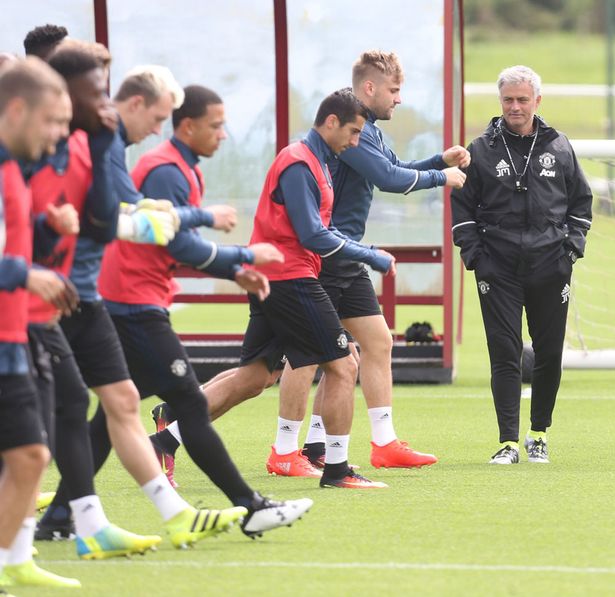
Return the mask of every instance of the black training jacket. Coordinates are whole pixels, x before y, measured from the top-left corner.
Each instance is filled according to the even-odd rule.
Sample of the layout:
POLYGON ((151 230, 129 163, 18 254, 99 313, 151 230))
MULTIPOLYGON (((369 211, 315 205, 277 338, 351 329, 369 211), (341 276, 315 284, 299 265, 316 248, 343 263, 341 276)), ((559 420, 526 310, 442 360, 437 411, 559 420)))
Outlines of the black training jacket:
MULTIPOLYGON (((467 268, 473 271, 485 255, 497 268, 512 272, 529 274, 543 270, 566 255, 573 260, 584 255, 585 237, 591 225, 592 194, 569 141, 564 135, 547 125, 542 119, 535 117, 538 133, 525 176, 519 180, 511 164, 511 156, 519 175, 523 170, 526 160, 513 134, 505 130, 500 117, 494 117, 483 134, 473 141, 468 148, 472 157, 464 187, 452 191, 452 228, 454 243, 461 248, 461 256, 467 268), (506 136, 510 157, 502 140, 506 136), (515 190, 517 179, 521 190, 515 190)), ((525 155, 529 152, 526 144, 525 155)))

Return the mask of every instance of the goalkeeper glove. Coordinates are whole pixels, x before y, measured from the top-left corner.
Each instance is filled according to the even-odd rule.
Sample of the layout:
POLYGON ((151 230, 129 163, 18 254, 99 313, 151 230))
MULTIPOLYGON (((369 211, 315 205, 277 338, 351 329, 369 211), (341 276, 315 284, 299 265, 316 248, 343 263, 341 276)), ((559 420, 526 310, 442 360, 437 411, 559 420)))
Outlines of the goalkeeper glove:
POLYGON ((146 198, 137 202, 136 207, 137 211, 144 209, 164 212, 170 214, 173 222, 175 232, 179 231, 181 223, 180 217, 172 202, 165 199, 154 199, 146 198))
POLYGON ((118 220, 117 234, 117 238, 123 240, 136 243, 160 245, 165 246, 174 238, 176 229, 174 214, 166 211, 156 210, 144 208, 133 209, 132 213, 120 213, 118 220))

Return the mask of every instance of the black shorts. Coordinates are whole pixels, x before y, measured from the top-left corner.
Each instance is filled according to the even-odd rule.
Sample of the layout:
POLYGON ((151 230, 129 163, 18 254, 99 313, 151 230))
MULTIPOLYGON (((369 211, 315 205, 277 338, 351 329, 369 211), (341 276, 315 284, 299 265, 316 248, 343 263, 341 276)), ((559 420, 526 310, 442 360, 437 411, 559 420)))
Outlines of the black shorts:
POLYGON ((89 393, 72 349, 59 325, 30 325, 28 329, 31 346, 35 344, 42 346, 49 358, 55 391, 55 410, 60 413, 64 409, 69 409, 78 403, 82 406, 89 403, 89 393))
POLYGON ((257 359, 265 359, 268 363, 276 362, 285 354, 291 366, 295 368, 332 361, 349 355, 348 342, 336 311, 329 297, 317 279, 309 278, 302 278, 291 280, 270 282, 271 292, 268 298, 262 303, 252 295, 249 296, 250 304, 250 319, 241 352, 241 364, 245 365, 257 359))
POLYGON ((130 379, 127 365, 117 333, 107 310, 102 301, 91 303, 81 303, 79 309, 69 317, 62 318, 60 324, 69 343, 86 385, 91 388, 107 385, 130 379))
POLYGON ((194 383, 198 389, 198 382, 186 351, 179 338, 172 329, 168 313, 156 310, 149 310, 125 316, 112 316, 126 359, 131 377, 139 391, 142 399, 157 394, 164 394, 188 383, 194 383))
POLYGON ((42 420, 36 386, 30 373, 23 375, 0 375, 0 452, 31 444, 46 444, 47 437, 42 420))
POLYGON ((382 314, 375 290, 366 268, 362 267, 353 277, 337 277, 329 272, 322 271, 319 280, 329 296, 341 319, 378 315, 382 314))

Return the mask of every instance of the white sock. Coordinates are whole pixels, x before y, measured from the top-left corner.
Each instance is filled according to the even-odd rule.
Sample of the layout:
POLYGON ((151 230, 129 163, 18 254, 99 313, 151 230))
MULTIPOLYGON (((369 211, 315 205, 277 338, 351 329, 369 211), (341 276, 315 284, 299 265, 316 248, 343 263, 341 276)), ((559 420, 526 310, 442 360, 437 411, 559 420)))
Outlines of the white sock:
POLYGON ((312 415, 308 432, 305 442, 306 444, 319 443, 326 443, 326 434, 324 424, 321 416, 317 415, 312 415))
POLYGON ((182 511, 191 507, 188 503, 180 497, 170 484, 165 474, 161 472, 158 476, 143 485, 141 488, 157 509, 165 522, 169 520, 182 511))
POLYGON ((4 548, 0 548, 0 574, 1 574, 4 567, 7 563, 9 558, 10 553, 10 549, 4 548))
POLYGON ((166 427, 166 428, 177 441, 181 444, 183 443, 181 435, 179 429, 178 423, 177 421, 173 421, 173 422, 166 427))
POLYGON ((302 422, 303 421, 294 421, 278 417, 278 422, 276 439, 274 445, 274 449, 278 455, 286 455, 298 451, 298 438, 302 422))
POLYGON ((325 464, 336 464, 348 461, 349 435, 331 435, 327 434, 325 444, 326 448, 325 459, 325 464))
POLYGON ((36 519, 33 517, 26 517, 23 522, 11 546, 6 564, 13 565, 24 564, 32 559, 32 549, 36 524, 36 519))
POLYGON ((76 534, 81 538, 91 536, 109 525, 110 523, 105 514, 99 497, 96 495, 89 495, 69 502, 71 507, 75 522, 76 534))
POLYGON ((381 446, 389 444, 397 438, 393 425, 392 408, 391 406, 386 407, 368 408, 368 414, 371 422, 372 440, 376 445, 381 446))

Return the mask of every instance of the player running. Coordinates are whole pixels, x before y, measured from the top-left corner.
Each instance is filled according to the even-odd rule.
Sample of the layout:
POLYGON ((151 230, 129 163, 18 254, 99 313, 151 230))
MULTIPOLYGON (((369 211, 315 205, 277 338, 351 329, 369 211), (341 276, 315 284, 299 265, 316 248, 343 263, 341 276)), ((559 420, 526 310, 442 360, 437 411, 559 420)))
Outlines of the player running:
MULTIPOLYGON (((62 152, 64 163, 55 161, 33 176, 34 191, 40 194, 40 208, 49 203, 71 201, 83 217, 80 237, 64 237, 57 247, 53 259, 55 266, 70 272, 81 298, 79 311, 72 317, 61 321, 63 335, 57 327, 41 326, 38 337, 52 357, 54 372, 63 392, 75 392, 71 406, 57 410, 57 423, 64 433, 58 435, 57 452, 90 473, 65 475, 68 496, 75 517, 78 553, 82 558, 95 559, 142 551, 158 544, 161 538, 136 536, 110 525, 93 490, 93 464, 87 427, 88 386, 92 387, 110 413, 109 425, 119 457, 160 512, 173 544, 178 547, 227 530, 247 512, 244 508, 237 508, 220 511, 197 510, 189 506, 170 486, 161 471, 139 418, 137 393, 130 379, 114 327, 100 300, 96 300, 96 281, 100 260, 95 251, 115 236, 119 205, 110 180, 110 163, 108 149, 114 137, 101 126, 113 120, 114 113, 106 95, 106 80, 99 62, 84 51, 62 49, 53 55, 49 63, 66 79, 74 108, 71 124, 72 134, 62 152), (94 189, 100 190, 98 198, 91 201, 87 194, 94 189), (69 435, 73 427, 81 429, 79 437, 69 435), (92 251, 87 255, 87 240, 92 251)), ((51 508, 39 525, 37 538, 46 539, 70 534, 68 502, 61 518, 59 508, 51 508)), ((137 225, 127 228, 132 240, 148 240, 147 227, 137 225)), ((140 211, 135 214, 138 223, 148 219, 140 211)), ((49 324, 49 312, 40 317, 49 324)), ((159 242, 167 242, 169 237, 163 235, 159 242)))
POLYGON ((80 587, 79 580, 59 576, 38 567, 32 560, 32 541, 35 527, 34 508, 39 483, 49 459, 37 392, 28 363, 27 331, 28 290, 53 304, 65 313, 75 308, 77 298, 70 284, 54 273, 31 267, 33 244, 31 220, 31 197, 16 159, 37 160, 48 146, 57 142, 61 130, 56 121, 56 112, 62 95, 66 93, 65 83, 49 67, 36 58, 22 61, 15 61, 0 73, 0 396, 0 453, 3 465, 0 475, 0 587, 27 585, 54 587, 80 587))

